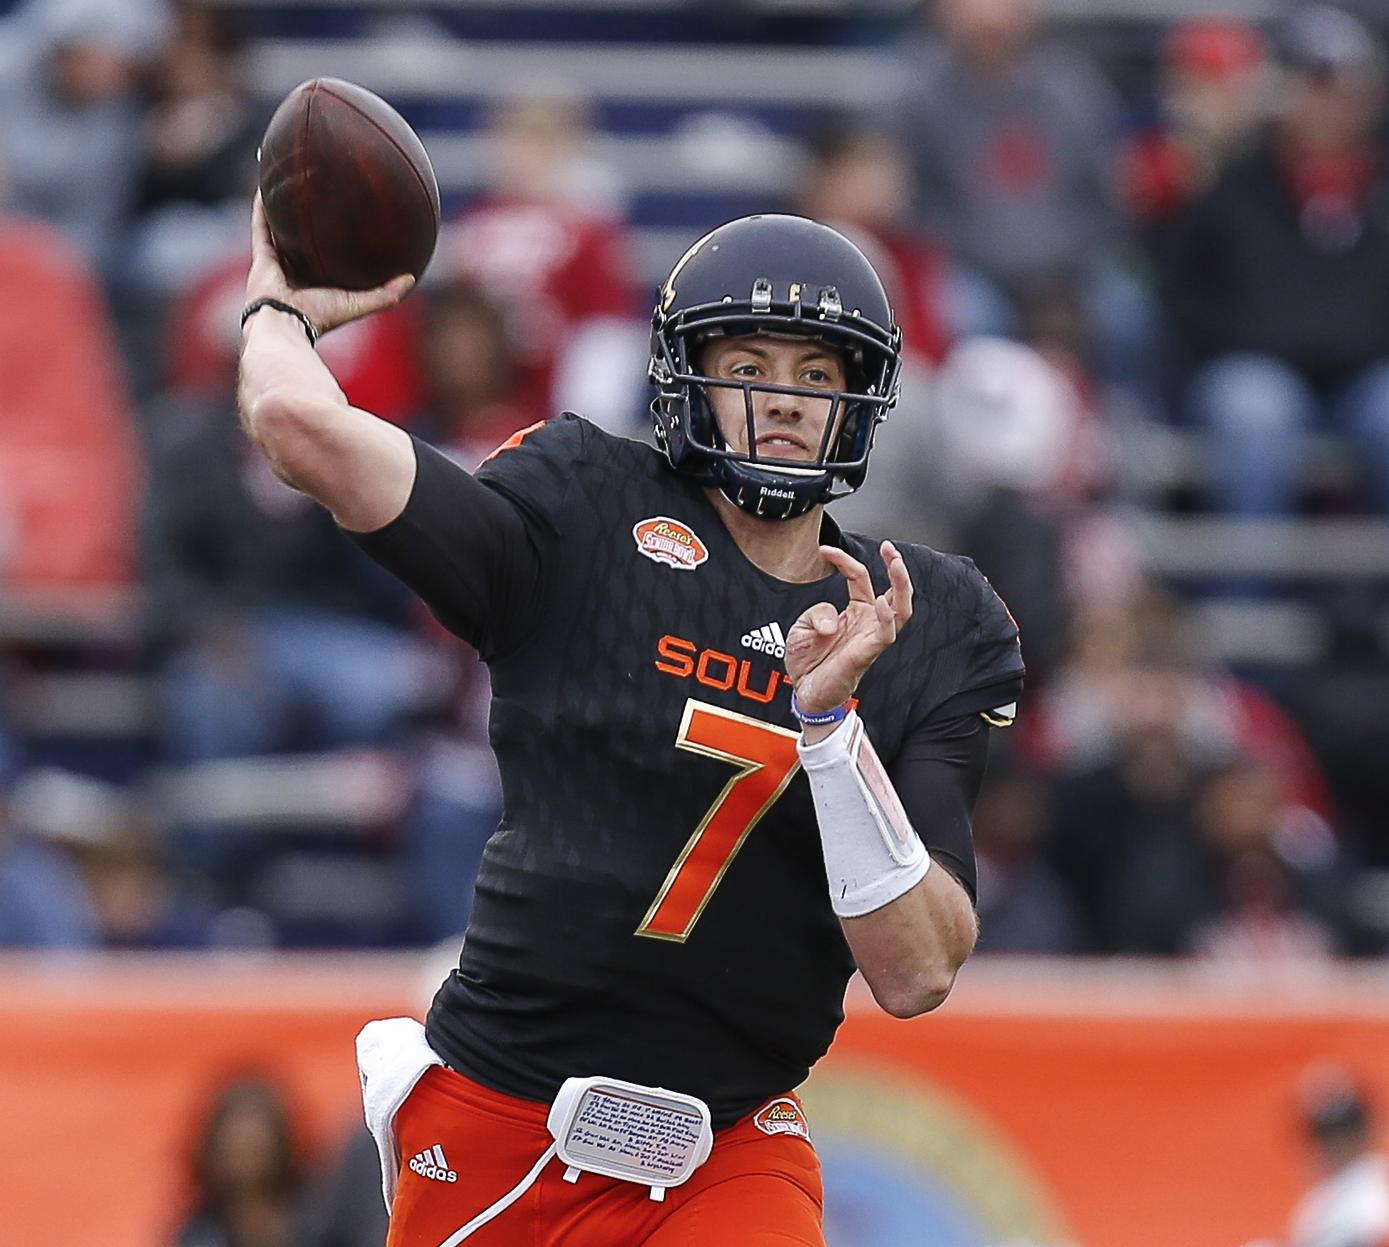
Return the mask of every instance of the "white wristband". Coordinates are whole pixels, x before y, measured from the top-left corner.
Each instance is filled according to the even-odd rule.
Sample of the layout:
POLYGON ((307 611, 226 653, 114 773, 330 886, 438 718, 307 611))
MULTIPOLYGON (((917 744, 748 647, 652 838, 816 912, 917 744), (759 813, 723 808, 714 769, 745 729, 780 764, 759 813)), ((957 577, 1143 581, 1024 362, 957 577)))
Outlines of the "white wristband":
POLYGON ((798 741, 798 753, 810 783, 821 836, 832 907, 839 917, 858 917, 885 906, 915 886, 928 872, 931 858, 913 828, 856 712, 851 711, 832 734, 813 744, 798 741))

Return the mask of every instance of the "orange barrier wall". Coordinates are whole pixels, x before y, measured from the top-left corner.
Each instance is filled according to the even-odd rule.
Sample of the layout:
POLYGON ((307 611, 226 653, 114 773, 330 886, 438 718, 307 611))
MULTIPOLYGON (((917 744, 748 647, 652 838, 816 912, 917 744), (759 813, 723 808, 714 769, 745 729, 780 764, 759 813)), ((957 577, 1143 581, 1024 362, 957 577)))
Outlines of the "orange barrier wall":
MULTIPOLYGON (((945 1010, 909 1023, 894 1021, 851 994, 849 1020, 805 1092, 813 1129, 826 1157, 831 1244, 934 1242, 1075 1244, 1079 1247, 1230 1247, 1277 1234, 1309 1174, 1294 1126, 1293 1087, 1305 1066, 1327 1058, 1350 1066, 1389 1109, 1389 973, 1362 972, 1289 979, 1274 972, 1230 979, 1132 966, 1092 969, 1053 963, 972 964, 945 1010), (891 1238, 894 1208, 901 1224, 913 1215, 959 1221, 954 1236, 891 1238)), ((413 1010, 421 963, 413 959, 288 956, 253 960, 120 958, 70 962, 0 960, 0 1247, 160 1247, 182 1208, 189 1131, 210 1090, 228 1073, 252 1067, 274 1073, 290 1088, 309 1142, 339 1141, 358 1118, 351 1038, 364 1019, 413 1010)))

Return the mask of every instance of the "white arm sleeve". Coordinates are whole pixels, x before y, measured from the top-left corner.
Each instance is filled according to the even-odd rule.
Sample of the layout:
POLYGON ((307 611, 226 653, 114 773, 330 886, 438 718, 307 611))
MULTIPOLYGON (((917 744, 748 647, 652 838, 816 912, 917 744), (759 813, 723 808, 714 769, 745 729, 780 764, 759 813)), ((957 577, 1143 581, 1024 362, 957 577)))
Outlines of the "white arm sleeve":
POLYGON ((832 734, 813 744, 798 743, 798 752, 810 782, 822 843, 832 907, 839 917, 858 917, 885 906, 914 887, 927 874, 932 860, 915 832, 856 712, 851 711, 832 734))

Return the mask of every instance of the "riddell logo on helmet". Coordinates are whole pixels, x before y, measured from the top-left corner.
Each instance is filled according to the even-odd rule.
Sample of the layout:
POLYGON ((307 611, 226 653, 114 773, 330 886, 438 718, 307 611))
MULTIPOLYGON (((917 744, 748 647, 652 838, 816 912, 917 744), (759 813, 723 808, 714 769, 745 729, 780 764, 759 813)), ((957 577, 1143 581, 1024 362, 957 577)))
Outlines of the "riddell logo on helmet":
POLYGON ((793 490, 777 488, 766 486, 760 486, 760 493, 765 497, 773 497, 788 500, 795 500, 795 494, 793 490))
POLYGON ((693 531, 681 521, 658 515, 641 521, 634 526, 632 533, 638 550, 644 557, 680 570, 694 570, 708 559, 708 549, 693 531))
POLYGON ((811 1134, 803 1111, 795 1101, 784 1097, 774 1100, 755 1113, 753 1122, 757 1129, 770 1136, 781 1134, 790 1134, 809 1140, 811 1134))

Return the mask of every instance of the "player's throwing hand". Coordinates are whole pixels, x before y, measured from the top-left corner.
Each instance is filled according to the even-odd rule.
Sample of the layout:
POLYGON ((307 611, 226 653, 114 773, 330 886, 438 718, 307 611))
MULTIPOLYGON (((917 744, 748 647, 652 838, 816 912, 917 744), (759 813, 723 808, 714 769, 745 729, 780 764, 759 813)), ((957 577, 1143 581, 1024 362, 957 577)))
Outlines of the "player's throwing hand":
POLYGON ((891 584, 885 593, 875 596, 867 567, 838 547, 820 546, 820 554, 844 576, 849 588, 849 602, 842 612, 828 603, 820 602, 804 611, 793 625, 787 639, 785 665, 801 708, 811 712, 825 712, 841 705, 853 695, 867 669, 895 640, 898 632, 911 617, 913 588, 905 559, 890 541, 883 541, 881 551, 891 584))
POLYGON ((415 279, 408 274, 396 277, 382 286, 367 291, 352 291, 321 288, 295 288, 288 281, 271 240, 261 196, 257 192, 252 209, 252 263, 247 286, 247 303, 266 297, 288 303, 306 315, 319 335, 350 321, 395 306, 415 284, 415 279))

